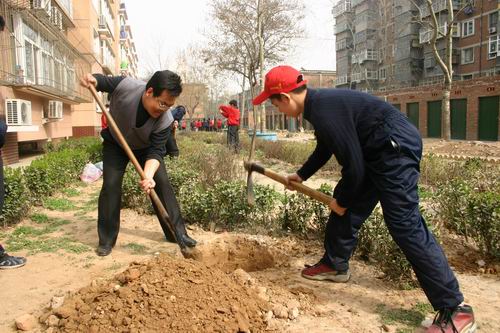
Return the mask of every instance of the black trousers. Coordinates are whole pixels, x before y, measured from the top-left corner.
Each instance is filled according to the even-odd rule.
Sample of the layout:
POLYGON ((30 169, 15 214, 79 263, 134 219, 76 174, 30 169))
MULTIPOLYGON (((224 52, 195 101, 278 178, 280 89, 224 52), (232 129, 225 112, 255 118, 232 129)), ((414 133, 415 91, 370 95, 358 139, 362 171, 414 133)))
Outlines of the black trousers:
POLYGON ((230 125, 228 126, 227 139, 227 144, 233 149, 237 152, 239 149, 239 126, 235 125, 230 125))
MULTIPOLYGON (((99 245, 111 247, 115 245, 119 231, 120 223, 120 214, 123 177, 127 166, 130 161, 124 150, 118 145, 105 140, 103 143, 103 183, 98 202, 98 227, 99 245)), ((185 226, 175 194, 168 177, 163 159, 154 177, 156 183, 155 190, 160 200, 166 209, 173 224, 177 238, 180 239, 180 236, 186 234, 185 226)), ((167 225, 162 220, 158 212, 157 208, 153 203, 153 207, 158 217, 161 226, 167 240, 173 241, 174 239, 167 225)), ((134 151, 139 163, 144 167, 146 160, 146 151, 134 151)))
POLYGON ((366 167, 366 176, 354 204, 348 208, 344 216, 339 216, 334 213, 331 214, 327 224, 324 245, 326 250, 322 260, 337 270, 346 270, 349 266, 348 262, 357 244, 358 232, 364 221, 369 217, 376 205, 380 200, 385 222, 393 239, 401 249, 412 266, 419 282, 430 302, 436 310, 455 307, 463 301, 463 296, 459 289, 458 283, 439 244, 428 229, 419 209, 418 187, 419 165, 422 154, 422 142, 418 130, 405 119, 396 118, 388 121, 373 133, 364 152, 366 167))
POLYGON ((166 155, 172 158, 180 156, 179 155, 179 149, 176 142, 174 135, 170 134, 167 140, 166 145, 166 155))

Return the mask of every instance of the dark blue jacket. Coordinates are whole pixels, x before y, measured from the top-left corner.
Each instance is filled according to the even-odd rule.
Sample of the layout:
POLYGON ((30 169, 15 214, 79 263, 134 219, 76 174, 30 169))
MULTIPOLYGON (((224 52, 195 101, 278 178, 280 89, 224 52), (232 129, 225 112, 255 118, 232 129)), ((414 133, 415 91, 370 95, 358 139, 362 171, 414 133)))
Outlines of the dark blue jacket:
POLYGON ((317 145, 314 151, 297 173, 305 181, 318 170, 334 155, 342 168, 342 177, 334 191, 334 196, 341 207, 349 207, 356 199, 357 193, 366 175, 366 161, 376 157, 376 151, 375 147, 390 144, 391 137, 383 131, 375 131, 392 119, 402 119, 402 121, 408 121, 405 115, 388 103, 374 96, 357 91, 344 89, 308 89, 305 101, 303 117, 313 125, 317 141, 317 145))
POLYGON ((6 123, 2 120, 0 120, 0 148, 4 147, 7 130, 7 126, 6 123))
POLYGON ((176 119, 179 123, 181 121, 184 116, 186 112, 186 110, 184 106, 178 106, 172 110, 171 113, 175 121, 176 119))

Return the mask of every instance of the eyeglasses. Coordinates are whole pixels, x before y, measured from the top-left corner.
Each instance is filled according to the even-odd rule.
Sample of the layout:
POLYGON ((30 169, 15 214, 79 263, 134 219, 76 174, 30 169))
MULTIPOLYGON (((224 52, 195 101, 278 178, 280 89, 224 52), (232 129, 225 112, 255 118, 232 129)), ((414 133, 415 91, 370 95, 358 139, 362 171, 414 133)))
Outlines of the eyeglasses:
POLYGON ((157 98, 159 97, 154 98, 157 100, 159 109, 163 110, 164 111, 168 110, 170 107, 169 105, 162 101, 157 98))

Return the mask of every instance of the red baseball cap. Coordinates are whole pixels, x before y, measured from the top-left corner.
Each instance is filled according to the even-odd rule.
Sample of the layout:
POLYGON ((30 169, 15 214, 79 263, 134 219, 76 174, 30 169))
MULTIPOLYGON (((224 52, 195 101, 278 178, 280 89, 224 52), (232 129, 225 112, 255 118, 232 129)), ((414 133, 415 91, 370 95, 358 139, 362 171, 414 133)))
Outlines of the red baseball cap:
POLYGON ((264 91, 261 92, 258 96, 253 99, 253 105, 257 105, 260 104, 269 98, 271 95, 283 93, 287 93, 307 83, 307 80, 303 80, 303 74, 294 68, 290 66, 277 66, 272 69, 266 74, 265 79, 264 91))

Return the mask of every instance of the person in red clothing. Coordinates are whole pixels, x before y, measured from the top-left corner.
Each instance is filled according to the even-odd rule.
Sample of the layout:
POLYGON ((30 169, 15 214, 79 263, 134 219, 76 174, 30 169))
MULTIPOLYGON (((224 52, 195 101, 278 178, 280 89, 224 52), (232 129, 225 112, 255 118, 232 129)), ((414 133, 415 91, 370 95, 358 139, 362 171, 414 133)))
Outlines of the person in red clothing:
POLYGON ((222 121, 221 119, 217 119, 216 126, 217 124, 217 130, 218 132, 221 131, 222 127, 222 121))
POLYGON ((219 106, 220 114, 226 118, 227 118, 228 131, 227 134, 227 142, 230 148, 233 149, 237 153, 239 150, 239 135, 238 130, 239 132, 240 116, 240 111, 237 107, 237 101, 232 99, 229 103, 230 106, 224 105, 219 106))
POLYGON ((186 120, 182 120, 181 124, 181 128, 184 132, 186 129, 186 120))

